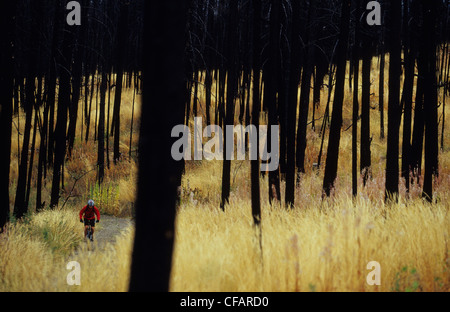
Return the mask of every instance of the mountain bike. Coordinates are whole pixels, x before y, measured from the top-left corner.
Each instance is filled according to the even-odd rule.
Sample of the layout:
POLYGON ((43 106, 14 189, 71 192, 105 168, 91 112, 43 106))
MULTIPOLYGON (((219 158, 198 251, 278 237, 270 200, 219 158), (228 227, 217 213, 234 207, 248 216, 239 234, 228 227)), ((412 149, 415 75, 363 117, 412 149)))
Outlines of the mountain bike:
MULTIPOLYGON (((94 238, 93 236, 92 225, 89 223, 87 226, 86 234, 85 238, 89 239, 92 243, 94 238)), ((82 223, 86 224, 85 222, 82 223)))
POLYGON ((92 243, 93 239, 92 227, 89 223, 87 231, 86 235, 87 234, 86 236, 92 243))

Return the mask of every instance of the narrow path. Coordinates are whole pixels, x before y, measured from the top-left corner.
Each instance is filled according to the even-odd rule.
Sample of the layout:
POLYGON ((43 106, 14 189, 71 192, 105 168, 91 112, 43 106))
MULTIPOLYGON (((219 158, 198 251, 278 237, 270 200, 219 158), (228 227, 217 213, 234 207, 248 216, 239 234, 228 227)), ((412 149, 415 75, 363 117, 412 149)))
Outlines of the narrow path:
POLYGON ((96 225, 95 236, 95 240, 98 244, 100 248, 108 243, 115 243, 116 237, 133 224, 132 218, 118 218, 113 216, 103 215, 101 219, 100 223, 96 225))
MULTIPOLYGON (((94 238, 94 242, 92 251, 97 249, 97 251, 102 250, 110 243, 114 244, 116 241, 117 236, 118 236, 130 226, 135 222, 130 218, 120 218, 112 216, 106 215, 102 215, 100 223, 96 224, 94 238)), ((79 253, 76 249, 75 254, 79 253)))

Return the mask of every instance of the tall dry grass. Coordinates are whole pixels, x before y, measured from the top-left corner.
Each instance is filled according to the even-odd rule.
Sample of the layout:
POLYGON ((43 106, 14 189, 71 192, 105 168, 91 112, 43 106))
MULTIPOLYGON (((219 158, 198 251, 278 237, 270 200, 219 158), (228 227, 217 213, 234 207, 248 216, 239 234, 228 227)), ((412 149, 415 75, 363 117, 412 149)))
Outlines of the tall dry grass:
MULTIPOLYGON (((444 135, 444 148, 439 154, 440 175, 435 182, 435 204, 431 205, 421 200, 421 182, 412 185, 408 194, 401 179, 399 204, 384 204, 384 190, 386 141, 379 138, 379 111, 371 110, 372 154, 372 178, 364 188, 360 179, 356 201, 351 198, 351 131, 343 131, 339 159, 339 168, 333 197, 322 202, 323 165, 317 172, 312 168, 317 159, 322 138, 308 126, 305 172, 296 191, 296 204, 294 210, 286 210, 282 204, 268 205, 267 177, 261 178, 262 218, 262 254, 260 249, 259 234, 252 225, 250 194, 250 161, 232 161, 230 204, 224 213, 219 209, 221 188, 222 161, 195 161, 186 163, 186 172, 182 182, 182 202, 177 215, 177 229, 171 291, 446 291, 450 290, 448 239, 449 235, 450 141, 447 123, 444 135), (381 266, 381 286, 369 286, 366 281, 369 271, 366 264, 376 260, 381 266)), ((65 210, 33 215, 28 223, 13 223, 0 238, 0 291, 127 291, 133 235, 134 230, 130 228, 115 243, 100 251, 94 252, 78 242, 80 228, 73 216, 92 192, 97 202, 106 203, 102 209, 116 215, 127 214, 133 205, 136 189, 137 164, 125 160, 106 171, 105 189, 95 191, 95 170, 78 181, 65 210), (90 271, 82 276, 82 287, 70 287, 66 285, 67 261, 79 261, 82 267, 90 271)), ((73 157, 66 165, 66 190, 70 190, 76 178, 96 167, 96 144, 92 140, 86 143, 77 136, 73 157)), ((126 156, 129 148, 132 91, 125 90, 124 95, 121 148, 126 156)), ((11 190, 15 189, 14 179, 17 175, 17 145, 21 139, 14 131, 11 171, 11 190)), ((343 114, 345 123, 351 122, 352 106, 352 94, 347 79, 343 114)), ((376 107, 378 100, 378 69, 374 58, 372 74, 372 105, 376 107)), ((138 141, 139 105, 136 105, 136 125, 131 150, 135 149, 138 141)), ((328 89, 322 90, 322 102, 316 116, 322 116, 325 107, 328 89)), ((203 86, 199 85, 200 113, 205 119, 203 86)), ((50 182, 46 181, 44 196, 48 195, 50 182)), ((322 164, 326 161, 326 139, 322 164)), ((281 183, 282 195, 286 187, 281 183)), ((446 117, 450 113, 447 104, 446 117)), ((19 130, 24 126, 21 120, 19 130)))
POLYGON ((262 217, 262 255, 259 243, 259 232, 253 227, 249 201, 233 197, 225 214, 215 206, 186 204, 178 213, 174 269, 172 281, 172 291, 289 291, 405 291, 409 289, 424 291, 450 291, 450 255, 447 248, 450 222, 447 203, 432 206, 416 200, 387 207, 383 203, 375 204, 367 199, 359 198, 355 203, 347 196, 338 196, 333 200, 290 211, 280 207, 263 206, 262 217), (381 286, 368 286, 366 279, 371 270, 367 270, 367 263, 377 261, 381 266, 381 286))
POLYGON ((132 228, 128 229, 119 236, 116 244, 107 244, 101 249, 83 242, 83 228, 78 221, 77 209, 70 208, 62 210, 47 211, 34 215, 27 220, 9 224, 4 234, 0 235, 0 292, 66 292, 127 291, 133 232, 132 228), (67 264, 73 261, 79 262, 81 267, 81 286, 68 286, 67 281, 67 276, 70 272, 67 268, 67 264))

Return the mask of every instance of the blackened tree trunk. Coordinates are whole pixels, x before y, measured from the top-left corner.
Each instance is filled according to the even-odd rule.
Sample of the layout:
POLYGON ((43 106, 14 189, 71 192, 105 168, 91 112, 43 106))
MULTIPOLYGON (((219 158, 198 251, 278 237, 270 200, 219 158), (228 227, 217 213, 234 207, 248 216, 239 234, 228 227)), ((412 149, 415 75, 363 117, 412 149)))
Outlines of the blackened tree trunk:
POLYGON ((27 206, 25 205, 26 187, 27 176, 29 148, 32 121, 34 101, 34 78, 32 82, 28 82, 29 78, 27 78, 27 87, 28 90, 26 98, 26 103, 24 108, 26 113, 24 134, 23 138, 20 161, 19 169, 16 192, 14 208, 14 216, 19 219, 23 217, 27 212, 27 206))
MULTIPOLYGON (((77 27, 71 30, 76 31, 76 36, 72 37, 75 39, 73 41, 75 61, 74 60, 72 75, 72 82, 73 90, 71 102, 69 109, 69 124, 67 133, 68 141, 68 151, 69 157, 71 157, 75 139, 78 116, 79 100, 80 100, 81 92, 82 71, 83 59, 84 54, 82 49, 85 45, 86 35, 85 29, 87 25, 86 20, 87 22, 87 9, 83 9, 83 17, 84 23, 81 24, 81 28, 77 27)), ((87 1, 84 1, 83 6, 87 6, 87 1)))
POLYGON ((48 138, 47 149, 47 160, 49 165, 54 165, 55 132, 55 127, 54 122, 56 95, 57 72, 58 64, 60 60, 60 51, 59 53, 60 46, 61 28, 63 7, 60 1, 56 1, 56 4, 54 16, 54 24, 52 41, 51 52, 51 56, 49 66, 48 79, 46 79, 46 90, 48 95, 47 100, 49 107, 48 138))
POLYGON ((2 1, 0 4, 0 49, 2 52, 0 60, 1 67, 0 76, 0 141, 2 160, 0 163, 0 234, 3 230, 3 226, 9 221, 10 206, 9 199, 9 179, 11 152, 12 113, 13 103, 13 71, 14 67, 13 60, 13 48, 12 43, 14 39, 14 28, 15 2, 2 1))
POLYGON ((171 153, 171 146, 175 139, 171 137, 172 128, 177 125, 182 125, 185 102, 185 81, 183 60, 185 44, 185 1, 166 0, 168 1, 145 1, 145 18, 146 30, 144 44, 144 53, 147 58, 144 64, 144 101, 142 107, 142 121, 139 152, 139 168, 138 189, 136 207, 136 231, 133 251, 130 284, 129 290, 133 292, 149 291, 164 292, 169 291, 169 286, 175 231, 175 219, 178 182, 181 174, 182 164, 173 160, 171 153), (159 152, 154 153, 157 147, 159 152))
POLYGON ((98 183, 102 185, 103 181, 105 172, 105 112, 106 98, 107 80, 108 80, 106 68, 103 68, 102 73, 102 78, 100 90, 100 109, 98 131, 98 143, 97 166, 97 175, 98 183))
MULTIPOLYGON (((281 26, 280 22, 281 6, 281 0, 271 0, 270 28, 269 49, 269 54, 267 68, 265 71, 264 79, 265 81, 264 106, 268 108, 268 117, 267 146, 267 150, 278 149, 278 146, 271 146, 271 134, 272 136, 271 126, 278 126, 277 109, 277 85, 278 70, 280 66, 280 30, 281 26)), ((268 184, 269 202, 271 203, 275 200, 281 200, 280 190, 279 167, 275 170, 269 172, 268 184)))
POLYGON ((387 144, 386 169, 385 200, 393 199, 398 200, 399 182, 399 131, 401 114, 400 105, 400 89, 401 67, 401 42, 400 38, 401 24, 401 1, 395 1, 391 3, 390 12, 390 20, 389 43, 390 55, 389 78, 389 93, 388 116, 388 131, 387 144))
POLYGON ((285 201, 287 206, 293 208, 295 201, 295 184, 296 162, 296 132, 296 125, 298 102, 298 91, 301 73, 301 58, 300 31, 301 23, 300 19, 301 11, 301 6, 299 1, 294 1, 292 4, 293 15, 292 20, 291 46, 292 44, 291 63, 291 67, 289 81, 288 110, 287 119, 288 117, 287 132, 287 159, 286 182, 285 201))
POLYGON ((425 64, 426 60, 424 55, 422 51, 420 51, 418 57, 417 64, 418 62, 418 72, 416 92, 415 100, 413 133, 411 149, 411 155, 410 164, 412 173, 415 178, 416 182, 419 182, 422 170, 423 149, 425 120, 424 115, 424 100, 425 68, 425 64))
POLYGON ((385 124, 384 109, 385 109, 384 102, 385 97, 384 96, 384 90, 385 90, 384 86, 385 80, 384 82, 385 72, 385 53, 384 48, 382 48, 380 54, 381 52, 380 59, 380 65, 379 86, 379 102, 380 124, 380 139, 384 140, 385 136, 385 129, 384 122, 385 124))
POLYGON ((29 167, 27 175, 27 184, 26 191, 25 202, 24 206, 27 207, 29 206, 29 202, 31 190, 31 182, 32 178, 33 168, 35 149, 37 131, 38 117, 38 112, 39 111, 35 110, 34 120, 33 131, 33 136, 31 145, 30 154, 29 167))
POLYGON ((346 68, 346 59, 349 34, 350 14, 351 0, 345 0, 342 5, 341 18, 341 22, 337 56, 336 86, 334 100, 330 130, 328 149, 323 186, 323 191, 326 196, 330 196, 337 176, 340 140, 341 136, 343 101, 344 103, 344 92, 346 68))
POLYGON ((438 107, 437 82, 436 71, 436 27, 437 11, 439 4, 439 0, 431 0, 429 1, 423 1, 423 14, 424 18, 423 33, 423 40, 422 38, 424 53, 426 56, 427 64, 425 76, 424 97, 425 133, 425 166, 423 192, 423 197, 431 202, 433 198, 433 178, 438 175, 438 115, 437 111, 438 107))
POLYGON ((316 10, 315 5, 316 5, 314 0, 310 1, 309 14, 308 18, 310 27, 307 33, 305 43, 306 43, 305 56, 302 77, 300 100, 299 117, 299 122, 297 130, 297 149, 296 156, 297 168, 299 175, 305 173, 305 156, 307 144, 307 135, 306 137, 310 101, 311 79, 313 69, 315 48, 314 44, 314 26, 312 25, 315 20, 316 10))
POLYGON ((43 205, 42 198, 42 181, 45 170, 44 166, 46 162, 46 148, 48 117, 48 105, 45 105, 44 112, 44 119, 41 124, 39 128, 40 128, 40 142, 38 158, 37 180, 36 191, 36 211, 38 212, 42 209, 43 205))
MULTIPOLYGON (((380 139, 384 140, 385 136, 385 117, 384 113, 385 107, 384 103, 385 99, 384 92, 385 80, 384 82, 385 76, 385 37, 386 29, 384 19, 380 28, 380 38, 379 47, 380 45, 379 51, 380 55, 379 60, 380 64, 379 71, 379 102, 380 124, 380 139)), ((383 17, 385 16, 387 10, 384 10, 383 17)))
MULTIPOLYGON (((238 57, 238 29, 239 25, 237 21, 238 17, 238 0, 231 0, 229 10, 229 25, 227 42, 228 42, 227 56, 228 60, 227 65, 228 65, 227 90, 226 105, 225 122, 224 129, 227 126, 234 126, 235 108, 235 103, 238 81, 238 63, 237 65, 238 57)), ((229 202, 231 177, 231 161, 233 150, 228 150, 226 142, 229 140, 227 131, 224 131, 223 139, 224 141, 224 154, 222 178, 222 190, 221 209, 225 211, 225 205, 229 202)))
POLYGON ((85 142, 87 143, 89 139, 90 130, 91 124, 91 114, 93 97, 94 93, 95 79, 95 69, 91 76, 91 82, 90 93, 89 106, 85 106, 87 107, 87 110, 85 114, 86 124, 86 133, 85 142))
MULTIPOLYGON (((406 191, 409 192, 410 186, 411 158, 411 152, 412 112, 413 92, 415 72, 416 56, 416 51, 414 35, 418 30, 416 25, 420 22, 417 20, 413 20, 410 24, 407 37, 405 41, 404 53, 406 58, 405 67, 405 78, 403 88, 402 102, 404 114, 403 115, 403 129, 402 152, 402 163, 401 170, 402 176, 405 180, 406 191)), ((410 19, 406 12, 408 9, 408 1, 405 1, 404 5, 405 15, 404 19, 408 20, 410 19)), ((406 24, 404 28, 406 30, 406 24)))
MULTIPOLYGON (((14 209, 14 215, 19 219, 23 217, 27 213, 28 207, 26 200, 26 191, 29 154, 29 147, 31 132, 33 112, 35 105, 35 71, 37 58, 34 48, 31 48, 28 55, 29 61, 27 68, 27 75, 25 87, 25 101, 23 104, 23 108, 25 111, 25 125, 22 146, 18 176, 14 209)), ((33 43, 32 47, 36 47, 36 35, 33 30, 35 21, 33 21, 30 26, 30 31, 32 38, 30 38, 33 43)))
POLYGON ((71 74, 69 71, 72 58, 72 52, 70 43, 72 42, 70 32, 66 32, 64 35, 63 46, 63 57, 61 58, 60 71, 58 102, 57 117, 57 121, 55 131, 55 153, 53 171, 50 206, 53 208, 57 207, 59 203, 60 193, 60 186, 62 175, 63 164, 65 160, 66 150, 66 139, 68 112, 71 100, 70 96, 71 94, 71 74))
POLYGON ((113 150, 113 156, 115 165, 121 156, 120 151, 120 111, 122 94, 123 80, 123 76, 125 56, 126 41, 127 37, 128 13, 128 8, 129 4, 124 1, 120 1, 120 14, 118 26, 118 30, 119 30, 117 47, 118 51, 117 74, 116 89, 114 105, 113 120, 114 139, 113 150))
MULTIPOLYGON (((316 111, 320 107, 321 97, 321 92, 323 85, 323 81, 327 72, 326 67, 327 69, 326 62, 322 59, 323 57, 322 55, 316 62, 316 66, 314 78, 313 102, 312 120, 311 125, 313 131, 317 130, 316 129, 316 111)), ((317 60, 317 55, 316 58, 317 60)))
POLYGON ((359 86, 360 52, 360 17, 362 13, 361 6, 361 1, 359 0, 356 3, 355 35, 355 42, 353 48, 353 69, 354 75, 353 80, 354 85, 353 88, 353 99, 352 122, 353 123, 352 130, 352 194, 355 198, 357 195, 358 182, 357 165, 358 156, 357 149, 358 130, 359 108, 359 86))
POLYGON ((360 169, 363 179, 363 185, 365 186, 367 181, 371 176, 371 151, 370 147, 371 143, 370 128, 370 98, 371 76, 372 52, 372 39, 369 27, 362 26, 362 31, 362 86, 361 109, 361 127, 360 160, 360 169))
POLYGON ((39 212, 43 208, 44 204, 42 200, 42 194, 43 178, 46 178, 47 174, 47 162, 46 158, 47 154, 47 142, 48 138, 47 134, 48 128, 48 116, 49 106, 47 101, 44 108, 43 121, 41 118, 40 128, 39 126, 40 134, 40 140, 38 161, 36 193, 36 211, 39 212))
MULTIPOLYGON (((261 73, 260 72, 261 66, 259 53, 261 44, 260 42, 261 30, 261 0, 253 0, 253 76, 253 91, 252 124, 259 130, 260 119, 261 103, 259 86, 261 73)), ((251 160, 251 189, 252 211, 253 219, 255 225, 259 225, 261 221, 260 185, 260 169, 259 146, 259 134, 256 141, 256 148, 252 147, 256 152, 256 159, 251 160)))

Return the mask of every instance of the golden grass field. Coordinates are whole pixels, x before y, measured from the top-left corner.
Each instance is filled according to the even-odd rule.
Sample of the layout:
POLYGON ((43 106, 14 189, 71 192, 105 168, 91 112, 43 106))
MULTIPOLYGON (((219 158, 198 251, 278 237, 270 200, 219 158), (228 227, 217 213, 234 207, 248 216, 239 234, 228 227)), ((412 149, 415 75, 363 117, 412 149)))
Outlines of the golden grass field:
MULTIPOLYGON (((222 161, 202 161, 188 162, 182 184, 182 202, 178 212, 176 224, 176 240, 171 285, 171 291, 256 291, 294 292, 355 291, 369 292, 410 291, 450 291, 450 255, 448 247, 450 230, 449 203, 450 173, 450 142, 448 125, 445 131, 445 145, 439 156, 440 176, 435 182, 435 204, 431 205, 421 199, 421 185, 412 185, 409 197, 402 181, 398 204, 384 204, 384 190, 386 141, 379 138, 379 111, 374 109, 371 113, 373 178, 364 189, 360 180, 357 199, 351 199, 351 131, 342 132, 338 177, 333 198, 322 201, 323 168, 317 173, 312 170, 312 164, 316 162, 320 144, 320 136, 309 128, 306 164, 307 171, 296 190, 296 208, 289 211, 279 204, 270 206, 268 202, 267 178, 261 178, 262 224, 262 254, 259 242, 259 232, 253 228, 250 197, 250 161, 232 161, 232 191, 229 205, 224 213, 219 209, 221 186, 222 161), (366 265, 372 261, 379 262, 381 269, 381 285, 370 286, 365 279, 371 271, 366 265)), ((95 187, 95 172, 81 179, 75 187, 71 198, 63 209, 34 214, 22 221, 11 224, 0 238, 0 291, 127 291, 134 228, 130 228, 121 235, 115 244, 109 244, 101 251, 91 252, 82 241, 82 232, 77 213, 90 196, 99 203, 102 212, 118 216, 126 216, 130 213, 136 190, 137 163, 125 157, 122 163, 107 169, 104 188, 95 187), (79 261, 83 272, 88 269, 90 274, 82 274, 82 287, 67 286, 66 277, 69 272, 66 268, 68 261, 79 261)), ((76 176, 95 168, 97 147, 92 140, 88 143, 81 142, 78 135, 73 158, 66 165, 66 193, 72 188, 76 176)), ((122 151, 128 155, 131 114, 132 90, 125 90, 123 97, 122 124, 122 151)), ((11 166, 11 204, 13 204, 17 169, 17 133, 13 127, 13 150, 11 166)), ((351 119, 352 94, 347 85, 344 107, 344 122, 351 119)), ((373 60, 372 93, 378 94, 378 82, 377 59, 373 60)), ((319 116, 323 115, 327 92, 326 86, 323 91, 319 116)), ((51 179, 47 180, 43 196, 48 199, 51 179)), ((134 151, 138 142, 137 131, 132 142, 134 151)), ((377 106, 378 96, 373 96, 373 106, 377 106)), ((34 207, 34 195, 32 190, 30 206, 34 207)), ((204 94, 200 94, 200 103, 204 104, 204 94)), ((326 160, 326 139, 323 160, 326 160)), ((387 131, 387 105, 386 101, 386 127, 387 131)), ((139 117, 139 106, 135 111, 139 117)))

